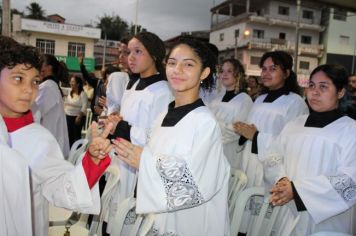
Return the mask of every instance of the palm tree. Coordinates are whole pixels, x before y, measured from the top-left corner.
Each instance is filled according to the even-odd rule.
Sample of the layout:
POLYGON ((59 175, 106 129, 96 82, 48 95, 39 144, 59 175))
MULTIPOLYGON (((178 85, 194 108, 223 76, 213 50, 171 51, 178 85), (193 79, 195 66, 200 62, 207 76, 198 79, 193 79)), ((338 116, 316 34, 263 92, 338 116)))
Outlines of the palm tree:
POLYGON ((39 4, 35 2, 31 2, 29 6, 26 6, 26 10, 30 11, 29 12, 29 14, 25 16, 32 19, 45 19, 45 12, 39 4))

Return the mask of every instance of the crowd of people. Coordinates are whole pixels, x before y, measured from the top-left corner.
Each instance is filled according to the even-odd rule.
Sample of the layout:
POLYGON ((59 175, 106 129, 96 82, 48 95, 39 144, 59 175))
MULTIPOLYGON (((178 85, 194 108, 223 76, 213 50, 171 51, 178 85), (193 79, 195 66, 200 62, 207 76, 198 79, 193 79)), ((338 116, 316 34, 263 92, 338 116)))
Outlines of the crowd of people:
MULTIPOLYGON (((85 213, 98 214, 100 210, 99 180, 108 166, 114 164, 120 171, 120 180, 111 195, 102 229, 103 235, 116 235, 115 226, 121 204, 135 198, 136 206, 127 215, 120 235, 129 235, 138 215, 154 214, 154 221, 148 235, 230 235, 230 227, 228 195, 231 175, 235 170, 242 170, 247 176, 247 187, 264 187, 271 206, 282 206, 273 228, 273 235, 309 235, 320 232, 350 235, 354 234, 356 213, 352 211, 356 201, 356 125, 355 118, 356 76, 350 76, 342 65, 323 64, 313 70, 303 96, 293 69, 293 58, 285 51, 265 52, 260 61, 261 77, 246 77, 244 68, 239 60, 230 58, 218 64, 216 47, 190 38, 181 39, 167 53, 163 41, 152 32, 142 32, 130 38, 123 39, 119 47, 119 67, 107 67, 100 79, 86 70, 82 55, 78 59, 82 73, 69 76, 64 65, 51 55, 39 55, 35 48, 19 44, 11 38, 0 36, 0 189, 0 202, 3 213, 0 217, 0 235, 48 235, 48 203, 85 213), (81 132, 89 106, 94 114, 89 144, 80 162, 75 166, 65 160, 73 143, 83 137, 81 132), (70 77, 68 94, 64 94, 59 84, 70 77), (85 89, 85 84, 90 85, 92 89, 85 89)), ((253 198, 245 209, 243 222, 240 232, 246 234, 264 199, 253 198)))

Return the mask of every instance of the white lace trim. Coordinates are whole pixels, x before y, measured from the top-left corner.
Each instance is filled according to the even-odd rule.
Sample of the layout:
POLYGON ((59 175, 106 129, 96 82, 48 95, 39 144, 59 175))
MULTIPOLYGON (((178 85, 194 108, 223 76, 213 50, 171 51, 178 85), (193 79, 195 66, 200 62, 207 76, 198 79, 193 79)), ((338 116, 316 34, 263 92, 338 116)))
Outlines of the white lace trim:
POLYGON ((156 167, 164 183, 167 196, 168 209, 180 209, 195 206, 201 204, 203 200, 202 196, 197 187, 194 181, 191 173, 187 166, 185 161, 181 159, 172 157, 159 157, 157 163, 156 167))
POLYGON ((135 223, 137 218, 136 209, 135 207, 129 211, 126 216, 124 222, 125 225, 131 225, 135 223))
POLYGON ((153 227, 151 231, 149 233, 150 236, 152 235, 153 236, 178 236, 178 234, 173 232, 166 232, 162 234, 159 234, 159 230, 157 228, 153 227))
POLYGON ((269 167, 271 167, 281 164, 282 160, 280 156, 278 155, 272 155, 268 157, 269 158, 264 161, 264 166, 269 167))
POLYGON ((347 202, 353 201, 356 200, 356 183, 348 176, 344 174, 345 175, 335 176, 329 176, 328 178, 330 182, 333 187, 343 199, 347 202))

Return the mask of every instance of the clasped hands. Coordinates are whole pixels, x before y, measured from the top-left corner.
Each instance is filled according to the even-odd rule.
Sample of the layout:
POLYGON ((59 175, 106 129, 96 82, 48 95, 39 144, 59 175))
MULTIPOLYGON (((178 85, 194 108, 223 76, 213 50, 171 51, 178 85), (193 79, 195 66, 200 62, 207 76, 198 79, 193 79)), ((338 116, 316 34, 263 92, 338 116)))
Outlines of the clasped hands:
POLYGON ((238 134, 245 137, 246 138, 250 140, 252 140, 254 136, 257 131, 257 129, 255 125, 253 124, 249 124, 242 122, 235 122, 233 125, 234 131, 238 134))
POLYGON ((274 206, 281 206, 285 204, 294 199, 294 198, 291 181, 286 177, 284 177, 275 184, 270 190, 271 196, 269 200, 270 203, 274 206))

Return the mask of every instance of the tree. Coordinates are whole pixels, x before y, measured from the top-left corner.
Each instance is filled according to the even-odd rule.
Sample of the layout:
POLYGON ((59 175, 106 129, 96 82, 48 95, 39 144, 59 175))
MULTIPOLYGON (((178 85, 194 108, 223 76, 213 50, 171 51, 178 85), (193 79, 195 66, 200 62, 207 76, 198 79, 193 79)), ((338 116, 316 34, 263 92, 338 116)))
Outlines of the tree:
MULTIPOLYGON (((146 32, 147 31, 145 27, 144 29, 141 25, 137 25, 137 31, 136 33, 142 32, 146 32)), ((130 34, 133 35, 135 34, 135 24, 131 24, 130 27, 130 34)))
POLYGON ((45 19, 45 12, 39 4, 35 2, 31 2, 29 6, 26 6, 26 10, 30 11, 29 12, 29 14, 25 16, 32 19, 37 19, 41 20, 45 19))
POLYGON ((127 22, 117 15, 115 16, 110 16, 105 14, 104 16, 99 18, 99 23, 97 23, 97 28, 101 28, 102 32, 101 38, 105 38, 105 33, 107 37, 107 39, 115 40, 119 40, 124 37, 129 33, 128 26, 127 22))

